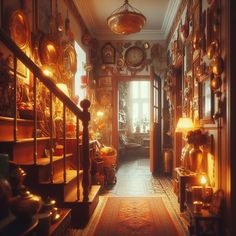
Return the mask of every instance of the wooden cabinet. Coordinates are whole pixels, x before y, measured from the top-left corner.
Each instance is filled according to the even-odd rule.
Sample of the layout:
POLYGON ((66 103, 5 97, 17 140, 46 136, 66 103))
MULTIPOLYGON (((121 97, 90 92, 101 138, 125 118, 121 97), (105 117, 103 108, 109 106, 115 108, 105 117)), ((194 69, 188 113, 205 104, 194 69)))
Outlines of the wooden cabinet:
POLYGON ((194 211, 193 204, 186 204, 186 208, 188 217, 189 224, 188 229, 189 227, 189 235, 200 236, 220 236, 222 235, 221 224, 221 219, 220 215, 212 213, 209 209, 202 209, 198 212, 197 213, 194 211))
POLYGON ((176 179, 178 190, 177 192, 178 196, 178 201, 180 206, 180 210, 181 212, 184 211, 185 207, 185 189, 187 184, 198 184, 199 182, 199 176, 194 172, 188 171, 182 168, 177 168, 175 169, 176 173, 176 179))

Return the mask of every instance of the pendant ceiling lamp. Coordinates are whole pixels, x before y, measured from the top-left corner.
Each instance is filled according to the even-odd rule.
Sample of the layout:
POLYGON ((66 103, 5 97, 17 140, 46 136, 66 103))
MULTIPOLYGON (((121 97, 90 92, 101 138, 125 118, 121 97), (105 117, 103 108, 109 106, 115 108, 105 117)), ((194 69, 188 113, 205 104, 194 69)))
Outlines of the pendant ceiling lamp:
POLYGON ((107 19, 107 23, 109 27, 114 33, 119 34, 126 35, 138 32, 142 29, 146 21, 146 17, 137 9, 131 6, 128 2, 128 0, 125 0, 123 5, 119 8, 112 12, 110 16, 107 19))

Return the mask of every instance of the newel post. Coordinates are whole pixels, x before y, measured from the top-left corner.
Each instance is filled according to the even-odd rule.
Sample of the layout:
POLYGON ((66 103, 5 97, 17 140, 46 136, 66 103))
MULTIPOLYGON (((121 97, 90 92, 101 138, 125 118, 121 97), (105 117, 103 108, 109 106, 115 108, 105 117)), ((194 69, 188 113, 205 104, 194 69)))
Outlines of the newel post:
POLYGON ((83 155, 82 155, 83 175, 82 183, 83 189, 83 201, 88 201, 88 197, 90 188, 90 166, 89 147, 89 135, 88 126, 90 119, 90 114, 88 111, 89 108, 91 103, 90 102, 89 100, 85 99, 80 102, 80 106, 82 107, 83 111, 83 118, 82 122, 83 126, 82 143, 82 151, 83 155))

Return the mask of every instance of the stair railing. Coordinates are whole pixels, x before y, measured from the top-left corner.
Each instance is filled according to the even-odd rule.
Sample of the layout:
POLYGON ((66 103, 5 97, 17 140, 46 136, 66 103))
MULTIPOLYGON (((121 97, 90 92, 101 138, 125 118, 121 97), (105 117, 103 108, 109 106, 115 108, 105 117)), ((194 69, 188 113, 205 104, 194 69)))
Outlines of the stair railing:
POLYGON ((76 118, 76 158, 77 180, 77 198, 79 201, 80 191, 79 187, 80 185, 79 175, 80 167, 80 162, 79 139, 79 121, 81 121, 83 126, 82 143, 83 172, 82 186, 83 188, 83 201, 87 201, 89 193, 90 185, 90 169, 89 146, 89 139, 88 126, 90 118, 90 114, 88 110, 90 106, 90 102, 86 100, 81 101, 82 112, 74 103, 74 102, 59 89, 54 82, 44 75, 40 68, 24 53, 21 50, 5 32, 0 28, 0 40, 5 46, 13 55, 14 60, 13 65, 14 89, 14 109, 13 113, 14 123, 14 132, 13 136, 16 143, 17 139, 17 72, 17 58, 30 70, 33 75, 33 82, 34 104, 34 150, 33 163, 37 165, 37 105, 36 103, 37 99, 36 95, 37 87, 37 79, 44 84, 45 87, 49 90, 50 96, 50 141, 50 167, 51 171, 50 178, 51 183, 53 183, 53 155, 52 151, 53 143, 53 120, 52 97, 54 96, 62 102, 63 106, 63 137, 64 141, 63 166, 63 180, 65 184, 67 179, 66 170, 66 108, 70 110, 74 114, 76 118))

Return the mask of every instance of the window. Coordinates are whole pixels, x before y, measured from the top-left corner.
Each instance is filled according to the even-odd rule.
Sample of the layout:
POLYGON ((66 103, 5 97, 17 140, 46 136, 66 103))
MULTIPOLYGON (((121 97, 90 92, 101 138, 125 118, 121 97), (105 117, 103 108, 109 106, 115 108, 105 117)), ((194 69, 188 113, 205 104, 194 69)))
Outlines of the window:
POLYGON ((145 133, 149 131, 150 129, 150 121, 149 123, 150 115, 150 82, 148 81, 132 81, 130 85, 130 100, 129 98, 130 106, 131 115, 130 113, 131 120, 132 132, 138 132, 145 133))
POLYGON ((82 86, 81 81, 81 76, 86 74, 85 69, 84 71, 84 66, 86 62, 86 54, 80 46, 75 42, 75 48, 77 56, 77 72, 75 76, 74 91, 75 96, 78 96, 80 101, 84 99, 86 96, 86 88, 82 86))

